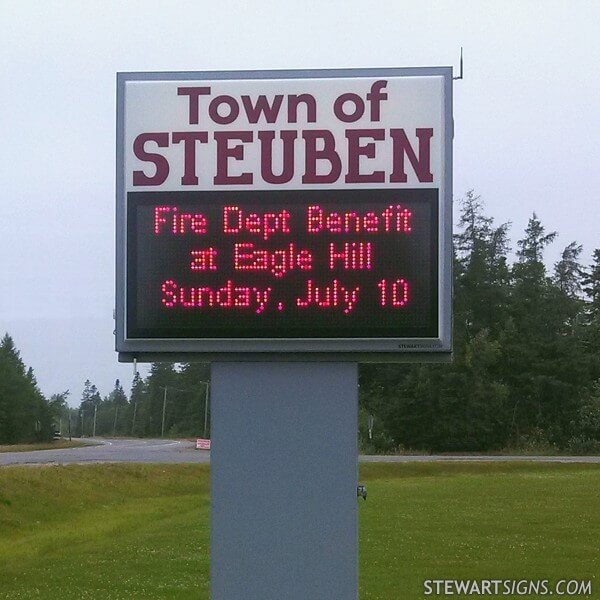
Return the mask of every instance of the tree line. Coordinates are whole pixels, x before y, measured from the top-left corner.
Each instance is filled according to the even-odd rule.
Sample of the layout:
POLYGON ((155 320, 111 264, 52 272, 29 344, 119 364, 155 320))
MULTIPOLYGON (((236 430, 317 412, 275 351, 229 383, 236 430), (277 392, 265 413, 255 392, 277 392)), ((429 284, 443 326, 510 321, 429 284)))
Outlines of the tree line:
POLYGON ((370 450, 416 449, 434 452, 453 451, 488 451, 508 449, 581 452, 600 452, 600 250, 594 250, 592 264, 586 267, 579 262, 583 247, 574 241, 565 247, 559 260, 549 272, 543 260, 544 250, 557 236, 557 232, 547 232, 535 214, 530 218, 522 238, 518 240, 515 259, 511 262, 507 223, 497 226, 485 213, 482 199, 470 191, 461 202, 458 230, 454 237, 454 361, 450 364, 364 365, 361 369, 361 439, 370 450), (372 415, 372 433, 368 436, 368 415, 372 415))
MULTIPOLYGON (((359 435, 362 448, 367 451, 417 450, 435 452, 522 450, 541 451, 600 452, 600 248, 593 251, 592 265, 581 265, 582 246, 573 241, 564 248, 560 260, 550 269, 544 264, 544 251, 558 234, 546 230, 535 214, 531 217, 511 261, 508 222, 497 226, 486 213, 481 198, 470 191, 460 203, 458 230, 454 237, 454 293, 453 302, 454 360, 450 365, 433 363, 360 365, 359 435)), ((118 379, 109 395, 102 397, 94 384, 86 380, 78 408, 67 408, 68 391, 44 399, 31 369, 26 369, 12 340, 7 333, 0 344, 0 444, 49 439, 58 428, 62 435, 83 436, 195 437, 209 435, 209 364, 153 363, 147 377, 135 376, 128 396, 118 379)))
POLYGON ((89 380, 85 382, 78 408, 68 406, 69 390, 56 394, 46 399, 38 388, 32 369, 26 368, 10 335, 6 334, 0 343, 0 444, 10 444, 49 441, 54 437, 128 436, 141 437, 192 437, 209 435, 210 414, 209 407, 210 365, 202 363, 176 365, 168 363, 154 363, 147 378, 135 375, 129 397, 119 379, 115 381, 114 389, 103 398, 95 385, 89 380))
POLYGON ((116 380, 114 389, 103 399, 97 389, 89 380, 85 382, 79 409, 71 409, 69 417, 72 436, 95 436, 174 437, 199 437, 209 434, 210 415, 209 411, 210 365, 203 363, 189 363, 178 365, 170 363, 152 363, 148 377, 143 378, 136 372, 128 399, 120 382, 116 380))

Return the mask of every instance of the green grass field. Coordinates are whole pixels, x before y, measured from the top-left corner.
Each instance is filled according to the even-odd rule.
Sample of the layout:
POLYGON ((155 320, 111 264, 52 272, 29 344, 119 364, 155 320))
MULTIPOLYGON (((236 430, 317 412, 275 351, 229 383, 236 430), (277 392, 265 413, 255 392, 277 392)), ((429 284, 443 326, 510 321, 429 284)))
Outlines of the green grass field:
MULTIPOLYGON (((361 481, 368 485, 369 501, 359 501, 360 529, 360 599, 423 599, 423 579, 462 578, 593 579, 594 597, 600 597, 600 466, 520 463, 469 464, 461 463, 373 464, 361 466, 361 481)), ((53 467, 9 467, 0 469, 0 599, 43 599, 51 600, 208 599, 209 526, 209 469, 203 465, 97 465, 53 467)))
POLYGON ((91 445, 97 445, 97 444, 75 440, 60 439, 49 442, 34 443, 28 444, 0 445, 0 452, 25 452, 43 450, 49 450, 73 448, 91 445))

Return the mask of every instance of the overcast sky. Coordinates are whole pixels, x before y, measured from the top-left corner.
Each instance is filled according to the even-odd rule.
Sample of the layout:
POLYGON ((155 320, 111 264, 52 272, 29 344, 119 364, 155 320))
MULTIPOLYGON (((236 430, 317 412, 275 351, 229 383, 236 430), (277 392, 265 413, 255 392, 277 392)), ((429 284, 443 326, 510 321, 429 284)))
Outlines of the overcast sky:
POLYGON ((25 363, 33 367, 45 395, 70 389, 72 404, 78 404, 85 379, 90 378, 105 395, 118 377, 129 390, 133 367, 118 364, 112 335, 114 296, 115 73, 119 71, 152 71, 385 67, 458 65, 460 45, 465 47, 465 79, 455 83, 454 198, 473 188, 486 200, 489 214, 499 223, 511 221, 514 244, 534 210, 548 230, 561 234, 546 256, 550 265, 573 239, 583 244, 585 262, 599 246, 600 120, 600 1, 385 1, 178 1, 0 1, 0 169, 1 177, 0 257, 0 335, 6 330, 13 336, 25 363))

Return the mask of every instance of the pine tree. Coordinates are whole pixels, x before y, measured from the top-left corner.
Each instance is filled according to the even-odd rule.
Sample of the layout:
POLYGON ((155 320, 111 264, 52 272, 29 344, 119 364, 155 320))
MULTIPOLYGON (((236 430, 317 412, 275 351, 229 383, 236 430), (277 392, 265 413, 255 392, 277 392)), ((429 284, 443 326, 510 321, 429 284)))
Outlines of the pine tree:
POLYGON ((182 365, 180 373, 178 374, 179 388, 186 391, 179 394, 178 401, 178 411, 179 431, 182 435, 191 436, 201 436, 208 435, 210 424, 210 364, 195 362, 182 365))
POLYGON ((147 384, 137 371, 133 381, 130 397, 131 399, 131 435, 142 437, 148 433, 147 429, 149 406, 149 398, 147 384))
MULTIPOLYGON (((84 384, 79 410, 79 414, 78 423, 76 429, 78 435, 82 437, 93 435, 94 419, 95 415, 97 420, 97 412, 102 400, 97 388, 88 378, 84 384)), ((96 434, 99 434, 96 422, 96 434)))
POLYGON ((591 265, 584 273, 582 285, 587 301, 585 306, 583 318, 584 322, 583 341, 590 364, 591 380, 595 381, 600 379, 600 249, 596 249, 593 254, 593 261, 591 265))
POLYGON ((50 409, 45 399, 39 389, 32 368, 26 369, 12 338, 7 332, 0 342, 0 443, 15 443, 51 439, 53 434, 52 417, 50 409))
POLYGON ((520 264, 528 268, 516 269, 522 273, 537 271, 543 276, 545 272, 545 268, 543 262, 543 254, 546 247, 553 242, 557 235, 557 232, 545 233, 545 229, 534 211, 525 230, 525 237, 517 242, 519 249, 517 253, 520 264))
POLYGON ((384 439, 392 439, 393 443, 414 448, 434 450, 479 450, 501 446, 506 442, 508 428, 501 424, 506 423, 508 390, 501 380, 499 366, 501 351, 497 338, 501 333, 508 316, 508 299, 510 295, 510 273, 508 267, 508 223, 495 228, 492 218, 485 216, 482 199, 470 191, 461 203, 460 230, 455 239, 454 282, 454 362, 449 365, 393 365, 365 367, 361 370, 361 406, 378 419, 384 439))
POLYGON ((580 256, 583 248, 574 241, 563 250, 561 260, 556 263, 554 273, 554 280, 560 290, 565 296, 574 299, 578 299, 581 292, 583 268, 579 261, 580 256))
POLYGON ((363 413, 374 414, 382 433, 394 444, 416 449, 443 450, 482 450, 505 447, 509 444, 546 443, 565 449, 574 437, 589 403, 591 382, 600 377, 600 312, 595 307, 600 298, 600 250, 595 253, 595 262, 585 274, 579 262, 581 247, 576 243, 568 244, 549 278, 544 261, 544 251, 558 234, 547 232, 535 214, 529 221, 523 237, 518 242, 517 262, 511 267, 508 262, 508 223, 498 227, 484 214, 482 200, 471 192, 463 199, 458 232, 455 238, 454 281, 454 362, 450 365, 369 365, 361 368, 361 406, 363 413), (582 291, 588 295, 587 310, 582 298, 582 291))
POLYGON ((163 407, 165 416, 165 426, 164 431, 167 433, 172 422, 172 404, 170 401, 174 395, 169 396, 169 388, 178 388, 177 379, 177 372, 173 363, 152 363, 148 380, 148 391, 149 401, 148 410, 145 416, 146 421, 143 426, 148 435, 159 437, 162 433, 163 427, 163 407), (165 387, 167 390, 165 403, 165 387))
POLYGON ((588 298, 590 313, 593 314, 600 314, 600 249, 595 249, 593 255, 593 263, 584 273, 582 283, 583 290, 588 298))
POLYGON ((112 422, 110 433, 112 435, 122 435, 126 433, 128 426, 129 403, 119 379, 116 378, 115 385, 106 402, 106 408, 109 411, 112 422))
POLYGON ((69 428, 69 408, 67 403, 67 399, 70 391, 66 390, 64 392, 52 394, 48 402, 54 425, 60 432, 62 436, 68 434, 69 428))
POLYGON ((509 223, 494 227, 493 219, 484 215, 484 202, 470 190, 461 202, 461 210, 459 226, 462 230, 455 237, 456 252, 454 286, 455 298, 455 334, 460 338, 463 325, 467 336, 475 335, 484 328, 493 331, 498 331, 506 317, 506 308, 509 286, 509 271, 507 265, 509 223))
POLYGON ((588 379, 587 363, 581 360, 582 352, 576 325, 581 306, 578 296, 581 269, 577 261, 581 249, 576 243, 568 245, 555 269, 554 278, 548 278, 543 260, 543 251, 556 237, 556 232, 547 233, 535 213, 525 229, 525 237, 519 241, 518 262, 511 270, 514 278, 510 306, 511 320, 501 340, 503 351, 503 376, 511 391, 513 438, 532 439, 563 447, 567 442, 570 424, 576 411, 582 390, 582 383, 588 379))

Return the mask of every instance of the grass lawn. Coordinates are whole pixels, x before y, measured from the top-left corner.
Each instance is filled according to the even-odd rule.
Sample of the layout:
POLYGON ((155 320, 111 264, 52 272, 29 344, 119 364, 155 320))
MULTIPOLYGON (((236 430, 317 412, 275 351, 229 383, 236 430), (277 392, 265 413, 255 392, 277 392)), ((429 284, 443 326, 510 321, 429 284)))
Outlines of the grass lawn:
POLYGON ((368 486, 369 500, 360 507, 360 599, 423 599, 423 581, 427 579, 588 579, 593 578, 594 597, 600 597, 600 465, 583 465, 524 463, 460 463, 380 464, 361 467, 361 478, 368 486))
POLYGON ((41 450, 49 450, 73 448, 91 445, 97 445, 93 443, 82 442, 78 440, 73 440, 61 439, 49 442, 45 442, 26 444, 0 445, 0 452, 25 452, 41 450))
MULTIPOLYGON (((594 596, 600 599, 600 466, 520 463, 471 464, 458 463, 362 464, 360 480, 368 485, 368 502, 359 501, 360 529, 360 599, 423 599, 423 579, 462 578, 593 579, 594 596)), ((46 467, 7 467, 0 469, 0 599, 27 599, 72 600, 163 599, 208 600, 209 519, 209 471, 207 465, 78 465, 46 467)))

